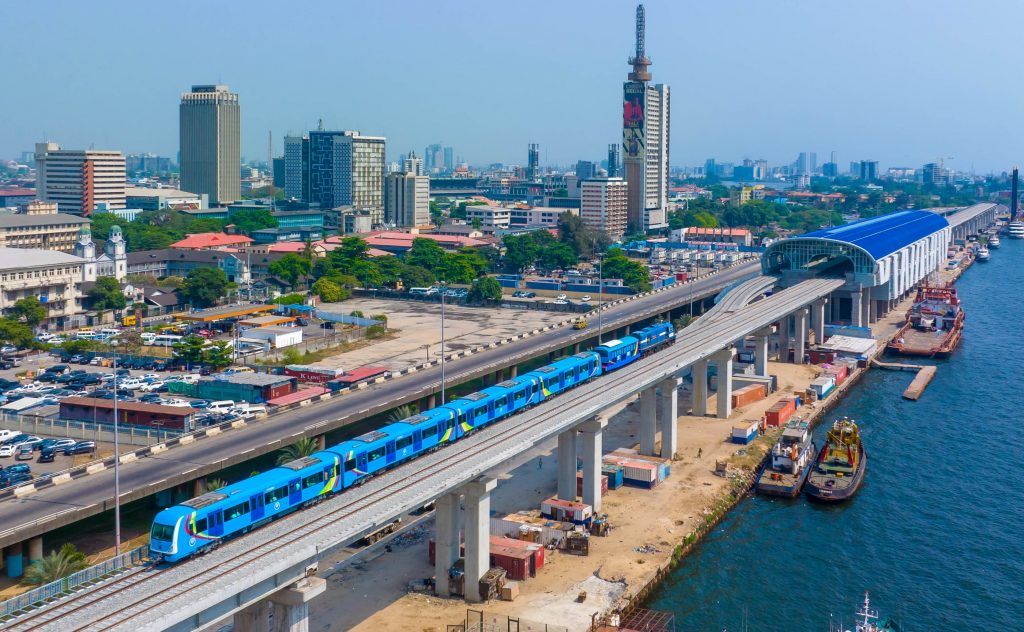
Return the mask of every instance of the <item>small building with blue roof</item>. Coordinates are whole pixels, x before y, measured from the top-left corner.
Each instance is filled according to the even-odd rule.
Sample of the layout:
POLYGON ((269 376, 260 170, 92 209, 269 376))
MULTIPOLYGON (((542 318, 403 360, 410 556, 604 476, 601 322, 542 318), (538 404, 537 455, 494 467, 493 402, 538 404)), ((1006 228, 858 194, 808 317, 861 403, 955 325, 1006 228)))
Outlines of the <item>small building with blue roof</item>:
MULTIPOLYGON (((868 310, 842 310, 860 325, 867 324, 853 314, 874 315, 876 306, 871 302, 880 301, 888 305, 904 296, 945 263, 952 232, 950 224, 945 217, 927 210, 907 210, 819 230, 779 241, 769 246, 762 259, 763 274, 782 276, 783 286, 808 278, 826 276, 845 278, 848 284, 843 289, 848 296, 859 294, 868 310)), ((833 318, 844 317, 834 311, 833 318)), ((833 308, 840 302, 833 299, 833 308)))

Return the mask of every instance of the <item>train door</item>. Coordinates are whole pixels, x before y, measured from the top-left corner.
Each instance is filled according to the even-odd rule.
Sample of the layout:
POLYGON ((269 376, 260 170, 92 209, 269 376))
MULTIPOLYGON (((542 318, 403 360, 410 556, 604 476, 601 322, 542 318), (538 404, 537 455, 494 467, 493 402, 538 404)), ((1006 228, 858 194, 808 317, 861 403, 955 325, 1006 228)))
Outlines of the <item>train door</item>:
POLYGON ((217 510, 207 516, 208 522, 208 533, 212 536, 222 536, 224 533, 223 518, 223 514, 221 510, 217 510))
POLYGON ((365 474, 367 471, 367 454, 365 451, 357 454, 357 468, 359 472, 365 474))
POLYGON ((396 458, 395 448, 395 444, 394 440, 389 440, 386 444, 386 464, 391 464, 395 462, 396 458))
POLYGON ((421 451, 423 447, 422 434, 420 430, 415 430, 413 437, 413 443, 414 451, 417 453, 421 451))
POLYGON ((301 478, 297 478, 290 481, 288 485, 289 491, 289 504, 293 506, 301 503, 301 478))
POLYGON ((563 371, 559 372, 559 390, 561 390, 565 388, 565 373, 566 372, 563 371))
POLYGON ((251 518, 254 522, 261 519, 265 516, 263 494, 257 494, 250 497, 251 513, 251 518))

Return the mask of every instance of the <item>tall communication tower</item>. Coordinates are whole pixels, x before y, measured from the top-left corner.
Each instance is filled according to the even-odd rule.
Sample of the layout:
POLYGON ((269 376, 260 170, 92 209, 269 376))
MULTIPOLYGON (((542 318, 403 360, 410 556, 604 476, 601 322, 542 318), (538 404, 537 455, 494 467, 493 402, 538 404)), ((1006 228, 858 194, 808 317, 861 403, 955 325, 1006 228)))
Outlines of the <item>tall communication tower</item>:
POLYGON ((628 78, 631 81, 639 81, 646 82, 652 80, 652 76, 647 67, 652 63, 650 59, 646 57, 645 50, 645 12, 643 4, 638 4, 636 11, 636 41, 635 56, 629 59, 629 63, 633 68, 633 72, 629 73, 628 78))

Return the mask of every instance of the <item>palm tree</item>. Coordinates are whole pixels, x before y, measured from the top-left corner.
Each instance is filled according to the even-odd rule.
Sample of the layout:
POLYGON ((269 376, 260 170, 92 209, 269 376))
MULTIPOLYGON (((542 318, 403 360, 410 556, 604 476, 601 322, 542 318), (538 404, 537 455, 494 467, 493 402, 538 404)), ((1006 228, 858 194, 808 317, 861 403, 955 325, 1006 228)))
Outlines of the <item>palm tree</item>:
POLYGON ((393 422, 397 422, 413 416, 418 413, 418 407, 414 404, 406 404, 393 409, 389 415, 389 421, 393 422))
POLYGON ((218 478, 208 478, 202 485, 204 492, 210 492, 215 491, 227 486, 227 482, 225 480, 218 478))
POLYGON ((310 455, 318 451, 318 443, 314 438, 308 437, 304 437, 289 446, 285 447, 278 456, 276 463, 279 465, 283 465, 310 455))
POLYGON ((88 561, 86 555, 80 551, 71 543, 65 543, 59 551, 54 552, 26 568, 24 576, 27 583, 38 585, 43 585, 55 582, 76 572, 83 570, 88 567, 88 561))
POLYGON ((312 267, 312 265, 316 256, 312 241, 309 238, 305 239, 302 254, 305 258, 309 260, 312 267))

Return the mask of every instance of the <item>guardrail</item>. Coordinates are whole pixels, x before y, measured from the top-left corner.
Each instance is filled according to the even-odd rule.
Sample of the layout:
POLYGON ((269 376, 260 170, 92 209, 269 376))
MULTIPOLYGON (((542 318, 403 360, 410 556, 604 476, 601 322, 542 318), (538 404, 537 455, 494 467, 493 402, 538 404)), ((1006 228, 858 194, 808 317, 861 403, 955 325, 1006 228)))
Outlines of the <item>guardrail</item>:
POLYGON ((55 600, 73 591, 77 588, 107 578, 141 562, 148 557, 148 545, 144 545, 130 551, 53 582, 46 584, 0 603, 0 620, 7 620, 26 610, 32 609, 55 600))
MULTIPOLYGON (((70 469, 42 476, 22 485, 0 489, 0 501, 13 497, 25 496, 50 485, 59 485, 84 476, 103 471, 114 466, 114 456, 70 469)), ((130 462, 208 437, 243 428, 254 420, 237 420, 206 427, 192 433, 180 435, 172 439, 123 454, 119 457, 122 464, 130 462)), ((316 396, 309 400, 294 403, 272 409, 264 418, 309 405, 315 401, 323 401, 422 370, 439 365, 441 359, 436 359, 393 372, 389 375, 353 385, 345 389, 316 396)), ((596 306, 587 313, 588 317, 615 306, 691 284, 716 275, 730 268, 749 263, 749 261, 739 261, 724 266, 704 276, 625 297, 596 306)), ((575 321, 571 318, 484 345, 451 353, 444 357, 447 362, 517 341, 561 327, 569 326, 575 321)), ((586 330, 581 330, 581 336, 587 336, 586 330)))

